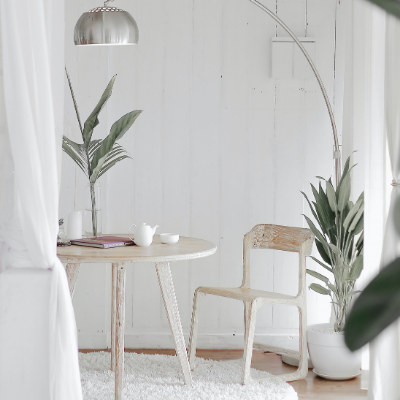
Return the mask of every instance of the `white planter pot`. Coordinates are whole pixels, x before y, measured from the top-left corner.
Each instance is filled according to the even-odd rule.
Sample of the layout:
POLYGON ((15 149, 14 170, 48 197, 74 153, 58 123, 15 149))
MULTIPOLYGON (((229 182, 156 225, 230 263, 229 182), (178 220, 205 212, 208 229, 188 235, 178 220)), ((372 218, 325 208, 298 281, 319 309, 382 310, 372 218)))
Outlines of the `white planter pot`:
POLYGON ((333 324, 319 324, 309 326, 307 330, 307 338, 309 355, 314 366, 314 372, 318 375, 326 379, 335 380, 344 380, 353 378, 361 373, 361 351, 353 353, 349 351, 344 342, 344 334, 334 332, 333 328, 333 324))

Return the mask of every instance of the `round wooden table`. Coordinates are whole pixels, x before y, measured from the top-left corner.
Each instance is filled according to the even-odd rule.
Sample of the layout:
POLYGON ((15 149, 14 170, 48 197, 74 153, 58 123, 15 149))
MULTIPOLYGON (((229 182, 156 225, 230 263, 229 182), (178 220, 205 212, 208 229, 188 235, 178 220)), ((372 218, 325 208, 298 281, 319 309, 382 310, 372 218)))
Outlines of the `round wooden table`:
POLYGON ((148 247, 131 246, 106 249, 80 246, 58 247, 57 252, 59 259, 66 264, 66 268, 71 296, 73 297, 74 291, 80 268, 80 263, 112 263, 112 308, 111 347, 111 369, 115 371, 115 400, 123 400, 124 350, 125 304, 125 278, 126 274, 125 265, 130 263, 141 262, 148 262, 155 263, 156 270, 163 300, 175 344, 176 351, 182 370, 185 383, 190 385, 192 380, 176 297, 169 262, 194 259, 209 256, 215 253, 217 248, 213 243, 204 240, 186 237, 180 237, 179 243, 172 245, 162 244, 159 235, 155 235, 152 245, 148 247))

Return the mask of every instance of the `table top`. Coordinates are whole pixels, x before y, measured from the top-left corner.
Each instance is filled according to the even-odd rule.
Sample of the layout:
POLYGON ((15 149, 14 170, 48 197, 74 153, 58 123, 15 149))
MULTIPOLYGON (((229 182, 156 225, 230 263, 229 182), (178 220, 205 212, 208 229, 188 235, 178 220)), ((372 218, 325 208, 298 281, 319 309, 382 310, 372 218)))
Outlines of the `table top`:
MULTIPOLYGON (((136 245, 124 247, 120 247, 105 249, 72 245, 65 247, 57 247, 57 254, 60 260, 65 263, 92 263, 96 262, 113 263, 146 262, 168 262, 194 259, 209 256, 215 253, 217 248, 213 243, 205 240, 180 236, 178 243, 171 245, 161 243, 159 235, 154 235, 153 242, 149 247, 141 247, 136 245)), ((129 235, 124 234, 112 235, 126 237, 129 235)))

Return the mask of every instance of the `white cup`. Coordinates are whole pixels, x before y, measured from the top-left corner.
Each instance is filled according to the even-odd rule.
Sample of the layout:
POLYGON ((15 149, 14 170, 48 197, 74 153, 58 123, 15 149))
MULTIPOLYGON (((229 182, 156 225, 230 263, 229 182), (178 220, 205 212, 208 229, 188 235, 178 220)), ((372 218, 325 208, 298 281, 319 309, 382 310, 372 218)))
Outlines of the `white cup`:
POLYGON ((82 237, 82 212, 80 211, 71 211, 68 215, 67 232, 67 236, 69 240, 74 239, 81 239, 82 237))

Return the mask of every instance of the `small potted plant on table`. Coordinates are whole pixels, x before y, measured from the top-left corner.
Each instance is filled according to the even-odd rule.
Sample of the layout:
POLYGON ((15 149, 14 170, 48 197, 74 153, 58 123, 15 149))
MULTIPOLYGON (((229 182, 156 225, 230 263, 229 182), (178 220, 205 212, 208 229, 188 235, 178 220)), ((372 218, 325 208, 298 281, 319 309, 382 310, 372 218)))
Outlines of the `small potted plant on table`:
POLYGON ((328 379, 340 380, 352 378, 360 373, 361 359, 361 353, 351 353, 347 348, 344 342, 344 330, 346 318, 353 296, 358 292, 353 289, 363 269, 363 236, 364 193, 361 194, 355 204, 350 199, 351 186, 350 163, 350 157, 345 164, 342 177, 336 189, 333 187, 331 179, 325 180, 326 190, 324 191, 320 182, 318 191, 312 184, 312 190, 315 200, 311 203, 306 195, 302 192, 308 203, 316 223, 306 216, 307 223, 314 234, 317 248, 322 260, 310 257, 325 269, 326 273, 322 274, 307 268, 307 273, 321 281, 321 284, 312 283, 309 288, 320 294, 331 297, 335 318, 335 324, 320 324, 309 326, 307 332, 309 354, 317 374, 328 379))

